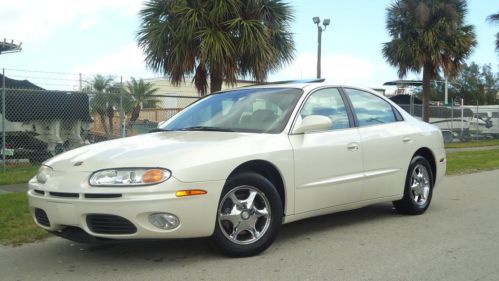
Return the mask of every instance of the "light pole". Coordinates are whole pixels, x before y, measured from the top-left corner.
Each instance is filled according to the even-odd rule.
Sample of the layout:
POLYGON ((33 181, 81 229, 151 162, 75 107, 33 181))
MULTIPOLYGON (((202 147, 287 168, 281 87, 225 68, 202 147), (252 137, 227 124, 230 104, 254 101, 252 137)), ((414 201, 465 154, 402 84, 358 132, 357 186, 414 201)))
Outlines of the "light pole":
POLYGON ((317 78, 321 78, 321 46, 322 36, 322 32, 326 30, 326 28, 330 23, 330 19, 324 19, 322 25, 323 23, 323 28, 320 24, 320 18, 318 17, 313 17, 313 22, 317 25, 318 31, 318 44, 317 63, 317 78))

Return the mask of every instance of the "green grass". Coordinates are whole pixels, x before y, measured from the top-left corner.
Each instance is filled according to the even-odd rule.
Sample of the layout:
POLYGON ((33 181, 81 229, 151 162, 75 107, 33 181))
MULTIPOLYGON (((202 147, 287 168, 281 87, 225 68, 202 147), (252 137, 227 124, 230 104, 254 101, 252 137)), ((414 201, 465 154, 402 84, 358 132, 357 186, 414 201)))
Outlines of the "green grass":
POLYGON ((499 146, 499 139, 495 139, 491 140, 479 140, 467 142, 463 142, 449 143, 445 144, 445 148, 463 148, 474 147, 493 146, 499 146))
POLYGON ((28 208, 27 199, 27 195, 24 193, 9 193, 5 194, 0 194, 0 244, 7 245, 20 245, 24 243, 32 242, 47 237, 49 233, 37 226, 34 222, 28 208))
POLYGON ((0 185, 16 184, 23 183, 27 183, 32 177, 36 175, 39 166, 36 166, 28 164, 21 165, 14 165, 16 166, 7 165, 5 173, 0 166, 0 185))
POLYGON ((494 150, 475 151, 455 152, 447 153, 447 175, 463 174, 476 172, 488 170, 499 169, 499 149, 492 149, 494 150))

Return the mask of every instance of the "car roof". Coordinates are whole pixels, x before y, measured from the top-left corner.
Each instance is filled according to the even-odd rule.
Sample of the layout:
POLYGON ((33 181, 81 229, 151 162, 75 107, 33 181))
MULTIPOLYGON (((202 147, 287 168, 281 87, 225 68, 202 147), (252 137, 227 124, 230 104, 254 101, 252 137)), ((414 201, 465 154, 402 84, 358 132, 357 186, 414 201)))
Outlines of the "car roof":
POLYGON ((345 84, 339 84, 331 83, 322 79, 319 80, 315 80, 319 82, 315 82, 314 80, 308 81, 297 80, 295 81, 288 81, 276 82, 260 84, 252 85, 241 87, 235 89, 241 89, 264 88, 297 88, 305 90, 310 90, 318 88, 329 87, 335 87, 350 88, 357 89, 365 91, 381 96, 379 93, 370 88, 362 87, 353 85, 345 84))

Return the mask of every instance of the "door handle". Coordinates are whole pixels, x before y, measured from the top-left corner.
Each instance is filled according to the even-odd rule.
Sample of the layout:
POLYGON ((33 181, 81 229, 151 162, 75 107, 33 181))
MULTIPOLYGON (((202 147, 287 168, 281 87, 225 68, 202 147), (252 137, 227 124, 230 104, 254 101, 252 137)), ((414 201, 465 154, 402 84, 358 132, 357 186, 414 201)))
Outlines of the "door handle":
POLYGON ((349 143, 347 146, 347 149, 351 151, 357 151, 359 148, 359 144, 354 142, 353 143, 349 143))
POLYGON ((408 143, 412 142, 412 139, 409 137, 405 137, 402 139, 404 143, 408 143))

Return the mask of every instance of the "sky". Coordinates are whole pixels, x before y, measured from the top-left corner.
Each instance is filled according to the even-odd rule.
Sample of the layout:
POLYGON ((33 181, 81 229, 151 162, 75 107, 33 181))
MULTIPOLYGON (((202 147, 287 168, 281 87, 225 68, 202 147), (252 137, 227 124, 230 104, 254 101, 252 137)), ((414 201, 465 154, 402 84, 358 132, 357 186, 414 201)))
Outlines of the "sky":
MULTIPOLYGON (((0 39, 12 40, 16 43, 22 42, 22 53, 0 54, 0 68, 5 68, 6 76, 16 79, 28 79, 44 88, 73 90, 78 88, 79 72, 84 80, 89 80, 95 74, 111 75, 117 80, 126 80, 130 77, 151 78, 163 76, 148 69, 141 49, 137 46, 136 35, 140 22, 138 14, 143 4, 143 0, 43 0, 3 1, 0 11, 0 39)), ((322 76, 332 83, 350 84, 369 87, 381 87, 384 82, 398 79, 397 71, 384 60, 381 52, 382 44, 390 40, 385 26, 386 10, 393 0, 289 0, 296 16, 290 27, 294 35, 296 51, 295 61, 269 76, 268 81, 314 78, 316 74, 317 42, 317 29, 312 20, 314 16, 331 19, 331 25, 322 33, 322 76)), ((495 33, 499 31, 499 26, 485 21, 488 15, 499 12, 497 0, 468 0, 468 13, 465 23, 474 25, 478 43, 468 61, 480 64, 491 64, 494 71, 498 71, 499 56, 495 51, 495 33)), ((421 79, 421 74, 410 73, 406 79, 421 79)))

